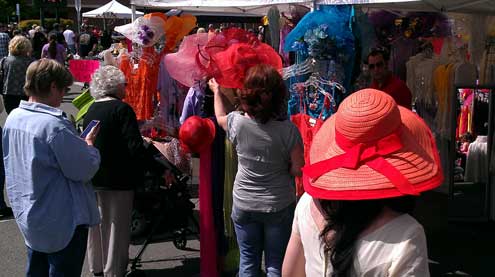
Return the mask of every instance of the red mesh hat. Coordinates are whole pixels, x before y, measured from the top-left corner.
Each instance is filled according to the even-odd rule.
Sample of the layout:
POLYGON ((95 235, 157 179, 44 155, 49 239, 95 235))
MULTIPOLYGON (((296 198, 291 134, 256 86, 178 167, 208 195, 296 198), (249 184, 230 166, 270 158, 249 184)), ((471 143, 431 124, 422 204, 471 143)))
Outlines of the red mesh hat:
MULTIPOLYGON (((259 64, 268 64, 281 71, 282 66, 282 62, 280 57, 271 46, 260 42, 253 33, 237 28, 229 28, 211 38, 205 48, 205 53, 200 53, 200 59, 208 59, 208 66, 205 68, 210 76, 214 77, 221 86, 227 88, 242 88, 245 72, 252 66, 259 64)), ((205 64, 205 62, 201 62, 200 64, 205 64)))
POLYGON ((215 135, 215 126, 214 122, 210 119, 206 118, 202 118, 198 116, 192 116, 187 118, 180 128, 179 133, 179 138, 181 146, 185 151, 192 153, 199 153, 207 147, 213 142, 215 135))
POLYGON ((303 167, 304 190, 315 198, 335 200, 357 200, 387 198, 408 195, 417 195, 421 192, 435 188, 443 182, 443 176, 440 161, 434 139, 430 130, 420 117, 408 110, 397 105, 392 97, 383 92, 372 89, 365 89, 352 94, 342 102, 336 114, 326 121, 314 138, 310 151, 310 165, 303 167))
POLYGON ((171 77, 186 86, 191 87, 194 85, 195 81, 199 80, 207 74, 205 69, 206 65, 198 66, 197 62, 202 62, 202 60, 198 59, 198 56, 204 53, 204 49, 208 41, 208 34, 204 33, 190 35, 185 37, 180 46, 178 52, 166 55, 164 59, 168 71, 171 77))
POLYGON ((221 86, 228 88, 242 88, 246 71, 251 67, 258 64, 265 64, 270 65, 280 71, 282 68, 282 62, 280 57, 271 46, 263 43, 257 43, 256 45, 252 45, 245 43, 237 43, 230 46, 224 51, 214 54, 210 63, 211 76, 213 76, 221 86))

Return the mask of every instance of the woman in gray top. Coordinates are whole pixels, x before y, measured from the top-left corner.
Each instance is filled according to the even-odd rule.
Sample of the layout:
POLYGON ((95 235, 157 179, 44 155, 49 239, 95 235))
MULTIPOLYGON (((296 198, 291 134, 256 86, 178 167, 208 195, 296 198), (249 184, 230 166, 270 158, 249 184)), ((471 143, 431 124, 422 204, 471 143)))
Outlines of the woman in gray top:
POLYGON ((18 107, 21 100, 28 100, 28 98, 24 92, 24 88, 26 72, 28 67, 34 60, 30 55, 32 48, 30 41, 25 36, 17 35, 9 42, 9 56, 1 60, 0 64, 3 70, 3 76, 0 76, 3 80, 3 86, 1 90, 4 100, 5 109, 8 114, 14 109, 18 107))
POLYGON ((267 276, 281 276, 281 268, 286 248, 290 235, 296 199, 294 176, 301 176, 301 168, 304 164, 302 140, 298 129, 287 119, 281 119, 280 112, 286 103, 286 88, 278 71, 270 66, 261 64, 252 67, 247 70, 243 89, 239 89, 240 103, 242 112, 233 111, 227 115, 224 104, 224 98, 214 78, 209 83, 214 93, 215 114, 219 125, 226 130, 228 138, 235 146, 238 157, 238 170, 234 184, 232 217, 240 250, 239 276, 260 276, 261 258, 264 250, 267 276))

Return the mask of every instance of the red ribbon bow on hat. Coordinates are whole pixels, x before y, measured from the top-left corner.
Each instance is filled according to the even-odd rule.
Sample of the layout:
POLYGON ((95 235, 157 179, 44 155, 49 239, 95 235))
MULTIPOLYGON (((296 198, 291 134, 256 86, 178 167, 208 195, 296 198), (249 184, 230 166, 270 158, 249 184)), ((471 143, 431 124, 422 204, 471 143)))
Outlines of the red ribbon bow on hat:
POLYGON ((383 175, 392 182, 401 193, 412 195, 420 195, 413 186, 402 173, 387 161, 384 157, 393 153, 399 150, 403 147, 399 137, 397 133, 393 133, 376 141, 369 143, 356 143, 351 141, 337 131, 335 131, 336 140, 337 144, 345 153, 333 157, 304 167, 303 170, 304 174, 315 180, 324 174, 333 170, 340 168, 356 169, 364 164, 383 175))

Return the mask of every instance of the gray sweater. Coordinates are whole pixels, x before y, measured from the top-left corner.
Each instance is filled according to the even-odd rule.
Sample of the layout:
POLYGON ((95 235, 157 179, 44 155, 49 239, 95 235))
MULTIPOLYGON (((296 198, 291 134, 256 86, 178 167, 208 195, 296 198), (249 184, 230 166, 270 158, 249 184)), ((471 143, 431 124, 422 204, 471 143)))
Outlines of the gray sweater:
POLYGON ((2 94, 21 96, 25 95, 24 91, 24 87, 26 75, 27 68, 34 60, 33 58, 25 56, 7 56, 3 62, 3 80, 4 85, 2 89, 2 94))

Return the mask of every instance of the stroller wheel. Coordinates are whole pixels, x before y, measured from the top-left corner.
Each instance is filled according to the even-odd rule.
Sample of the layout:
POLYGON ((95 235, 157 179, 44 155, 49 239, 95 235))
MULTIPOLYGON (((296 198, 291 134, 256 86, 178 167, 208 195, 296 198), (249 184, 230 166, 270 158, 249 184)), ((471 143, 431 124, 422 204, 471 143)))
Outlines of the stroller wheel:
POLYGON ((176 248, 180 250, 185 250, 186 248, 187 243, 187 239, 185 230, 177 230, 179 231, 175 231, 174 234, 173 243, 176 248))
POLYGON ((134 208, 132 212, 131 223, 131 235, 132 237, 136 237, 144 233, 144 232, 147 228, 148 223, 147 222, 145 216, 140 212, 135 209, 134 208))

